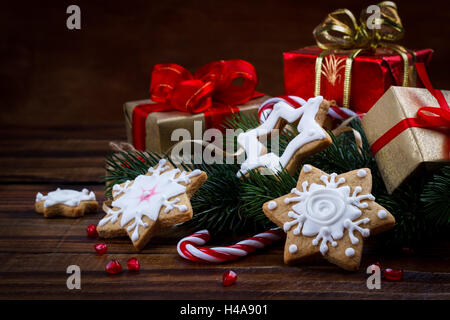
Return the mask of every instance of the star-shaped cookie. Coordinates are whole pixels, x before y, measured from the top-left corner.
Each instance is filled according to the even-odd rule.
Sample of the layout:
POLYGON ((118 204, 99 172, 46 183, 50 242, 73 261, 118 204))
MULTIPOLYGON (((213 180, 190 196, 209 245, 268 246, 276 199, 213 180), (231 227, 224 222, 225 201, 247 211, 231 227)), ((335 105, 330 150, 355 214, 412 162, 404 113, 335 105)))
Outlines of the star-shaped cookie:
POLYGON ((264 204, 263 210, 267 217, 284 230, 287 234, 284 255, 285 263, 292 264, 304 261, 315 256, 322 256, 330 262, 346 270, 357 270, 360 264, 363 246, 363 238, 383 232, 393 227, 395 223, 395 219, 387 210, 377 203, 371 194, 372 180, 370 169, 365 168, 351 171, 338 175, 334 173, 330 175, 310 165, 304 165, 300 174, 297 186, 288 194, 264 204))
POLYGON ((275 104, 272 111, 264 122, 258 127, 239 134, 237 139, 238 143, 245 151, 247 157, 242 164, 237 176, 248 175, 248 171, 255 169, 267 171, 268 169, 276 173, 286 168, 289 173, 294 174, 304 159, 323 150, 332 143, 332 139, 323 128, 324 122, 326 121, 330 102, 325 100, 320 95, 310 99, 297 109, 282 101, 275 104), (298 133, 289 143, 280 157, 274 153, 268 153, 260 138, 266 138, 272 134, 277 129, 281 130, 285 127, 287 123, 296 124, 298 133))
POLYGON ((140 175, 134 180, 113 186, 112 199, 110 206, 104 206, 106 216, 98 223, 97 230, 101 237, 108 238, 128 235, 137 249, 141 250, 159 229, 181 223, 190 220, 194 214, 190 202, 190 197, 200 188, 207 178, 206 173, 200 170, 195 170, 188 172, 172 167, 165 159, 161 159, 156 167, 151 167, 145 175, 140 175))
POLYGON ((98 204, 95 195, 92 191, 90 192, 86 189, 79 191, 74 190, 57 188, 57 190, 50 192, 45 196, 41 193, 37 193, 35 203, 35 210, 46 218, 57 216, 60 216, 74 218, 84 216, 85 213, 96 212, 98 208, 98 204))

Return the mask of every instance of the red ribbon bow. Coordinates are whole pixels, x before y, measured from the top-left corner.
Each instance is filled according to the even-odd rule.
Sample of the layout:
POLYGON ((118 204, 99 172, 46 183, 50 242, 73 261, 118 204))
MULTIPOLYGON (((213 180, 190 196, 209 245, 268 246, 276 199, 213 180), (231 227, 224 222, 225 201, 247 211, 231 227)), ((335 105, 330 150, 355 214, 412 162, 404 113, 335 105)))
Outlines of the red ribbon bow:
POLYGON ((374 155, 393 139, 406 129, 414 127, 434 129, 437 130, 440 128, 450 129, 450 108, 441 91, 433 88, 426 71, 424 63, 416 63, 417 74, 426 88, 436 99, 440 107, 434 107, 424 106, 418 109, 416 116, 416 118, 405 118, 390 129, 374 142, 371 147, 371 150, 374 155))
POLYGON ((133 141, 135 148, 145 150, 145 124, 147 116, 152 112, 177 110, 185 112, 196 113, 205 112, 205 119, 211 124, 206 127, 212 127, 223 121, 223 115, 238 111, 232 107, 241 104, 255 97, 263 95, 255 92, 257 77, 255 69, 251 64, 243 60, 222 60, 207 64, 192 75, 188 70, 177 64, 158 64, 153 67, 150 88, 150 98, 156 103, 137 105, 133 111, 132 123, 133 131, 133 141), (211 119, 215 115, 222 115, 216 119, 211 119))

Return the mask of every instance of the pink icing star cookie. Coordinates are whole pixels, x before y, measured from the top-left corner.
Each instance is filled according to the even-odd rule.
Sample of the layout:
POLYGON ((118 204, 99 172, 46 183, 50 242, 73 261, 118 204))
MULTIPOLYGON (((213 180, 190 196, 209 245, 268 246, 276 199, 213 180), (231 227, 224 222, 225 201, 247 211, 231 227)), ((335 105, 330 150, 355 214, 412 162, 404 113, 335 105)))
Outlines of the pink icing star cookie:
POLYGON ((159 229, 181 223, 190 220, 194 214, 190 202, 190 197, 200 188, 207 178, 206 173, 200 170, 195 170, 188 172, 172 167, 164 158, 155 167, 151 167, 145 175, 139 175, 135 180, 113 185, 112 200, 109 205, 104 205, 105 217, 98 222, 97 231, 101 237, 108 238, 128 235, 137 249, 142 250, 151 238, 159 229))

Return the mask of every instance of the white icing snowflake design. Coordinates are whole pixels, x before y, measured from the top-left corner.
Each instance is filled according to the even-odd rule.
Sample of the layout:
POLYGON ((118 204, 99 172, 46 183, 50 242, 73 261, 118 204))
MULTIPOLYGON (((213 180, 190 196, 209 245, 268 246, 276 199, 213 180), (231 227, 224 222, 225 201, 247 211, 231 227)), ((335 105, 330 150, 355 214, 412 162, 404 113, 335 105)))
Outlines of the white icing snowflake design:
POLYGON ((320 252, 324 255, 328 252, 328 242, 333 246, 337 246, 336 240, 341 239, 344 235, 344 229, 347 229, 349 238, 353 244, 357 244, 360 240, 354 235, 354 231, 360 232, 364 238, 370 236, 370 229, 360 227, 360 225, 369 223, 370 218, 365 218, 355 221, 362 215, 361 208, 367 208, 369 203, 360 201, 367 200, 375 200, 375 197, 371 194, 358 195, 362 190, 361 186, 356 186, 350 196, 350 189, 349 185, 339 186, 345 183, 345 178, 341 177, 336 181, 337 174, 333 173, 329 178, 325 175, 321 176, 320 180, 323 181, 324 185, 313 183, 310 186, 307 180, 302 183, 303 192, 295 188, 291 192, 297 195, 297 197, 286 198, 285 203, 297 202, 287 214, 294 220, 286 222, 283 227, 286 232, 295 226, 293 235, 316 236, 312 241, 313 245, 317 246, 320 242, 320 252))
POLYGON ((168 199, 186 192, 186 186, 180 184, 180 182, 188 184, 192 181, 189 178, 202 174, 200 170, 194 170, 188 173, 179 169, 171 169, 166 165, 167 161, 161 158, 157 167, 147 170, 153 175, 140 175, 132 182, 126 181, 123 186, 119 185, 114 185, 113 190, 113 196, 123 195, 112 202, 112 207, 119 208, 119 210, 108 209, 108 215, 98 223, 102 226, 109 222, 114 223, 119 219, 121 213, 120 224, 123 227, 133 220, 135 221, 127 227, 127 231, 133 231, 131 238, 133 242, 139 239, 139 226, 148 227, 148 224, 143 222, 142 218, 145 216, 155 221, 158 219, 160 210, 164 206, 164 212, 167 213, 175 208, 183 212, 187 210, 187 206, 176 204, 181 200, 178 198, 171 200, 168 199), (177 178, 174 177, 179 174, 177 178))

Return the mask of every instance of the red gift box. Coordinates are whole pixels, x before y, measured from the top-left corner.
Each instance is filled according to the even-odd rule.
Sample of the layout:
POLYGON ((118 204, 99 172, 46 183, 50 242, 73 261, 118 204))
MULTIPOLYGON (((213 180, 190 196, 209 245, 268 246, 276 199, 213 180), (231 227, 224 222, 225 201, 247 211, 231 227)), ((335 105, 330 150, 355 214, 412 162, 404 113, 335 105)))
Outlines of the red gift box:
MULTIPOLYGON (((378 48, 375 52, 367 51, 362 52, 354 59, 351 72, 350 95, 349 107, 356 111, 364 113, 368 111, 384 93, 392 86, 401 86, 403 74, 403 61, 400 55, 383 48, 378 48)), ((284 53, 284 82, 286 95, 295 95, 306 99, 314 96, 316 59, 323 50, 315 46, 284 53)), ((346 59, 352 50, 334 51, 324 57, 322 65, 320 83, 320 93, 326 100, 334 100, 342 107, 344 98, 344 84, 346 59)), ((428 64, 433 53, 432 49, 414 50, 416 57, 416 61, 428 64)), ((424 87, 419 80, 415 81, 415 72, 411 63, 409 70, 409 86, 424 87)), ((409 61, 412 62, 412 55, 408 54, 409 61)))

